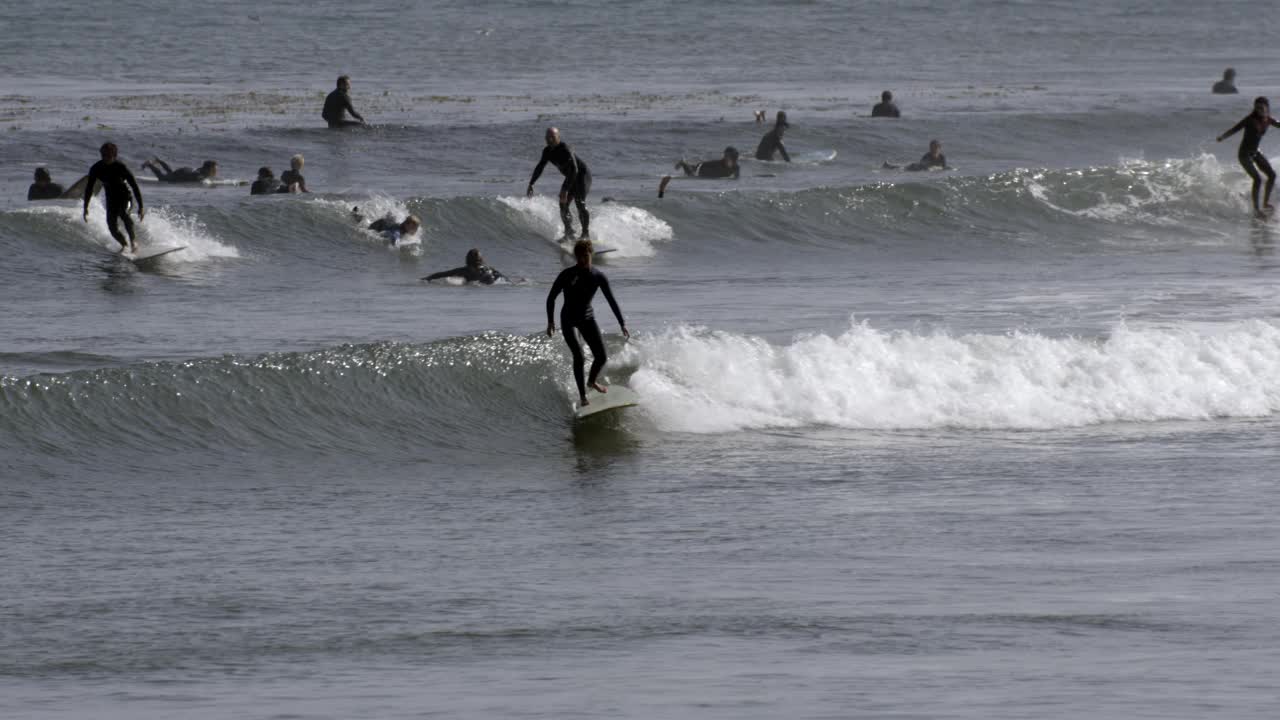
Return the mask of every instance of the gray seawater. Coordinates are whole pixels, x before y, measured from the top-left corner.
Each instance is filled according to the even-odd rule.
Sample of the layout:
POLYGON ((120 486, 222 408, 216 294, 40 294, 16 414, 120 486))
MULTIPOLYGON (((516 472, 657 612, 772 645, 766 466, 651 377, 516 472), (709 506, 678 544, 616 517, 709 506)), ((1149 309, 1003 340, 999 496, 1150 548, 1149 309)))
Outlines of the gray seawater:
POLYGON ((1214 144, 1260 94, 1280 95, 1276 15, 1256 3, 437 2, 163 3, 134 0, 103 6, 46 2, 5 8, 0 51, 0 569, 0 716, 18 718, 685 718, 1272 718, 1280 650, 1277 413, 1280 409, 1279 230, 1250 219, 1233 142, 1214 144), (531 200, 521 194, 551 123, 593 168, 593 224, 633 337, 626 343, 600 301, 613 381, 636 389, 642 406, 594 423, 574 423, 567 350, 543 334, 545 293, 561 266, 552 169, 531 200), (312 196, 248 198, 246 188, 145 186, 144 247, 188 246, 145 272, 112 257, 100 206, 85 225, 74 202, 25 203, 32 168, 45 164, 65 184, 82 174, 108 139, 134 169, 153 154, 183 166, 218 159, 224 178, 245 179, 302 151, 312 196), (661 201, 655 187, 677 158, 713 158, 729 143, 750 154, 763 131, 752 112, 788 110, 793 164, 746 162, 739 182, 676 180, 661 201), (371 214, 417 212, 426 221, 419 247, 391 250, 347 219, 356 204, 371 214), (349 134, 319 128, 319 104, 339 72, 353 75, 353 100, 375 127, 349 134), (419 277, 458 264, 471 246, 517 282, 488 288, 426 284, 419 277), (912 175, 880 167, 915 159, 938 137, 955 170, 912 175), (897 94, 901 121, 865 117, 884 88, 897 94), (1239 97, 1207 93, 1226 65, 1238 68, 1239 97))

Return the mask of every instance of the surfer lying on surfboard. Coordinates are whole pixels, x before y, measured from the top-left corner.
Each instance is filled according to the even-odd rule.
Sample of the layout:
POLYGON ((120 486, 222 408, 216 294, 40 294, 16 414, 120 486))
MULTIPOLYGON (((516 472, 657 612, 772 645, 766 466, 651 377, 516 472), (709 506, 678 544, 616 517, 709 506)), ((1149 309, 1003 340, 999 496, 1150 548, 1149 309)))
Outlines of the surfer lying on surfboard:
POLYGON ((156 156, 145 162, 141 166, 152 171, 158 181, 169 183, 193 183, 216 178, 218 167, 216 161, 206 160, 198 170, 190 167, 181 167, 175 170, 170 167, 167 163, 156 156))
POLYGON ((489 285, 504 277, 499 271, 488 266, 478 249, 474 248, 467 252, 465 266, 446 271, 438 272, 422 278, 423 280, 430 281, 454 277, 462 278, 466 282, 472 282, 489 285))
POLYGON ((565 297, 560 317, 562 333, 573 357, 573 369, 581 406, 590 405, 585 391, 588 386, 600 393, 606 393, 607 389, 596 381, 606 362, 607 356, 602 338, 592 310, 591 302, 597 290, 602 291, 620 325, 623 336, 629 339, 630 335, 620 310, 614 298, 605 274, 592 266, 593 247, 589 240, 579 240, 574 247, 575 265, 562 271, 554 282, 546 300, 547 334, 553 336, 556 328, 553 317, 557 297, 562 291, 565 297), (590 371, 584 383, 584 356, 577 336, 579 332, 594 356, 590 371))

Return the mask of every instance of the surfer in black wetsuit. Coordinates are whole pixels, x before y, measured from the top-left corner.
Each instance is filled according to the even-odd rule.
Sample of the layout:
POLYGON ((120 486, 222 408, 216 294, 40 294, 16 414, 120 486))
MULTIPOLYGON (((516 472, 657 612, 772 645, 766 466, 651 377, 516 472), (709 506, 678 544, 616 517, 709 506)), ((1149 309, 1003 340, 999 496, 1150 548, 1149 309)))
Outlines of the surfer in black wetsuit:
POLYGON ((893 102, 893 96, 891 92, 887 90, 882 92, 881 98, 881 102, 875 105, 871 112, 871 117, 883 117, 896 118, 900 117, 900 111, 893 102))
POLYGON ((1269 100, 1265 97, 1255 98, 1253 112, 1244 118, 1229 130, 1217 137, 1218 143, 1239 131, 1244 131, 1238 151, 1238 160, 1252 180, 1252 200, 1255 216, 1262 218, 1267 217, 1264 211, 1271 211, 1270 197, 1276 180, 1276 175, 1265 156, 1258 149, 1262 137, 1270 126, 1280 127, 1280 122, 1269 115, 1269 100), (1262 184, 1258 169, 1267 175, 1267 179, 1262 204, 1259 203, 1259 192, 1262 184))
POLYGON ((296 154, 290 160, 291 168, 282 173, 280 179, 283 185, 281 192, 298 193, 296 192, 309 193, 307 188, 305 179, 301 173, 305 160, 302 154, 296 154))
POLYGON ((918 171, 929 170, 934 168, 947 169, 946 157, 941 153, 941 142, 935 139, 930 142, 928 152, 917 162, 909 164, 903 170, 910 171, 918 171))
POLYGON ((573 357, 573 369, 581 406, 589 405, 586 393, 586 386, 604 394, 608 390, 596 381, 607 359, 605 347, 590 304, 598 288, 602 291, 621 327, 622 334, 629 339, 630 335, 620 310, 613 296, 606 276, 599 270, 592 267, 593 246, 589 240, 579 240, 574 247, 575 265, 562 271, 554 282, 546 300, 547 334, 552 337, 555 331, 554 314, 556 298, 563 290, 565 297, 560 316, 562 333, 573 357), (577 333, 587 342, 593 356, 590 372, 584 382, 584 357, 577 333))
POLYGON ((30 201, 37 200, 59 199, 65 191, 62 185, 52 182, 51 175, 45 167, 37 167, 34 172, 34 181, 29 187, 27 199, 30 201))
POLYGON ((165 162, 156 157, 150 160, 143 163, 142 167, 150 169, 158 181, 170 183, 188 183, 199 182, 216 177, 217 173, 217 162, 207 159, 198 170, 190 167, 182 167, 174 170, 165 162))
POLYGON ((327 123, 330 128, 341 128, 365 125, 365 120, 353 107, 349 96, 350 86, 349 76, 343 75, 338 77, 335 90, 331 91, 326 98, 322 111, 322 117, 327 123), (348 113, 356 120, 349 120, 344 117, 348 113))
POLYGON ((774 127, 763 137, 758 146, 755 156, 757 160, 773 160, 776 154, 780 153, 786 162, 792 162, 782 142, 784 132, 789 126, 786 113, 778 110, 774 127))
POLYGON ((1234 84, 1234 80, 1236 73, 1233 68, 1224 69, 1223 78, 1212 86, 1212 94, 1237 94, 1238 92, 1234 84))
POLYGON ((135 178, 131 172, 118 157, 118 149, 114 143, 106 143, 100 147, 101 159, 90 168, 83 198, 83 219, 88 222, 90 201, 94 193, 95 181, 101 183, 104 189, 107 226, 112 237, 125 249, 136 252, 134 226, 129 216, 130 188, 135 199, 139 221, 143 219, 145 214, 142 195, 135 178), (123 222, 128 236, 127 242, 117 226, 117 221, 123 222))
MULTIPOLYGON (((740 175, 739 153, 736 148, 729 146, 724 151, 722 158, 718 160, 709 160, 691 164, 682 159, 675 164, 675 168, 683 171, 686 177, 713 178, 715 179, 726 178, 738 179, 740 175)), ((661 179, 658 190, 658 197, 663 198, 667 187, 673 177, 666 175, 661 179)))
POLYGON ((430 281, 452 277, 460 277, 466 282, 472 282, 489 285, 504 277, 500 272, 487 265, 478 249, 472 248, 467 254, 464 266, 450 270, 435 273, 422 279, 430 281))
POLYGON ((275 194, 283 191, 283 185, 274 175, 273 171, 268 167, 263 167, 258 170, 257 179, 251 184, 250 195, 256 195, 275 194))
POLYGON ((546 164, 550 161, 565 176, 559 192, 560 213, 564 226, 566 239, 571 239, 573 235, 569 204, 571 198, 576 206, 581 227, 581 238, 589 237, 590 215, 585 205, 585 200, 591 186, 591 174, 585 162, 578 158, 566 143, 562 142, 557 128, 551 127, 546 130, 545 137, 546 145, 530 179, 527 189, 527 196, 532 196, 535 184, 541 175, 546 164))

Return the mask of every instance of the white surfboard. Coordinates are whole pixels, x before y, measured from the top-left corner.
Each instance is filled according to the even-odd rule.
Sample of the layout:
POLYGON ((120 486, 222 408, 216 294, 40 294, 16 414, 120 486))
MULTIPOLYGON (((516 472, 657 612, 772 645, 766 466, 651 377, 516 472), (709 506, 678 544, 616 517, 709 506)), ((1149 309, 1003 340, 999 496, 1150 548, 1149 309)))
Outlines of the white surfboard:
POLYGON ((584 407, 578 407, 575 411, 575 416, 578 420, 638 405, 640 400, 639 396, 633 391, 627 387, 615 384, 607 386, 608 392, 603 394, 588 388, 588 396, 589 404, 584 407))
POLYGON ((123 256, 128 259, 136 265, 144 264, 174 252, 186 249, 187 246, 178 246, 180 247, 168 248, 145 255, 135 256, 124 254, 123 256))

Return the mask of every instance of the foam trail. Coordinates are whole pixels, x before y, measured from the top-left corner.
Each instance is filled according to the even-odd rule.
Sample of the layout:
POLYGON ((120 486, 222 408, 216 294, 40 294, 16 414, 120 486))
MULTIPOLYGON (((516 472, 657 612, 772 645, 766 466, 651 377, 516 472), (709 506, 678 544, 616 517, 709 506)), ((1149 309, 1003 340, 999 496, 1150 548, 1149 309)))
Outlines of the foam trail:
POLYGON ((1266 416, 1280 410, 1280 324, 1260 319, 1221 325, 1138 329, 1120 325, 1105 339, 1053 338, 1032 334, 954 336, 944 333, 882 332, 861 324, 838 336, 814 335, 780 348, 755 337, 681 327, 631 343, 616 360, 638 368, 629 383, 644 398, 644 407, 662 429, 684 432, 721 432, 768 427, 830 426, 877 429, 967 428, 1052 429, 1103 423, 1266 416))
MULTIPOLYGON (((615 248, 615 257, 649 257, 656 253, 655 243, 671 241, 673 233, 669 224, 645 210, 631 206, 611 202, 590 205, 591 219, 591 234, 593 242, 600 247, 615 248)), ((556 198, 549 196, 537 196, 530 198, 504 196, 498 200, 518 213, 521 220, 550 242, 555 243, 563 236, 563 227, 556 198)), ((577 214, 574 207, 572 211, 576 228, 577 214)))
MULTIPOLYGON (((166 262, 193 262, 214 257, 239 257, 240 253, 235 247, 218 241, 199 219, 165 206, 147 208, 145 219, 140 222, 137 217, 133 216, 136 237, 141 251, 145 253, 171 247, 186 246, 184 250, 166 256, 166 262)), ((30 210, 34 213, 57 215, 94 245, 113 253, 118 251, 120 247, 107 228, 106 215, 100 196, 95 196, 91 201, 88 223, 83 223, 81 206, 47 206, 30 210)))

